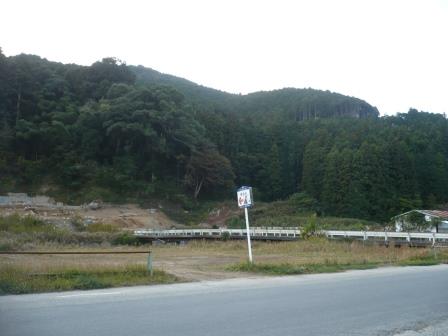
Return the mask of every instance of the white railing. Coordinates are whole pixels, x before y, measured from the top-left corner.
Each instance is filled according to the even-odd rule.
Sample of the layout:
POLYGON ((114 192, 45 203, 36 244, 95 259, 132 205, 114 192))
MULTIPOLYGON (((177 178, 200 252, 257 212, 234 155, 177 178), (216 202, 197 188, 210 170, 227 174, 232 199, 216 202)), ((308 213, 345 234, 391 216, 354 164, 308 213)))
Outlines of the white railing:
POLYGON ((328 238, 352 238, 366 240, 383 240, 388 243, 389 241, 415 243, 419 242, 425 244, 435 245, 437 243, 448 243, 448 233, 433 233, 411 232, 392 232, 356 231, 322 231, 328 238))
MULTIPOLYGON (((337 231, 329 230, 319 232, 329 238, 348 238, 361 240, 392 241, 413 243, 418 242, 425 244, 435 245, 437 243, 448 243, 448 233, 432 233, 410 232, 385 232, 363 231, 337 231)), ((213 237, 219 238, 226 235, 230 238, 246 237, 246 229, 189 229, 153 230, 143 229, 134 231, 134 235, 138 237, 160 239, 174 238, 213 237)), ((280 239, 295 239, 300 237, 300 230, 296 229, 266 228, 259 228, 255 227, 250 229, 250 236, 255 238, 280 239)))
MULTIPOLYGON (((164 237, 168 238, 173 237, 220 237, 226 234, 230 237, 241 237, 246 236, 246 229, 192 229, 184 230, 172 229, 170 230, 135 230, 134 235, 138 237, 146 237, 159 238, 164 237)), ((300 235, 300 230, 286 229, 275 229, 255 228, 251 228, 249 232, 250 236, 257 237, 287 237, 294 238, 300 235)))

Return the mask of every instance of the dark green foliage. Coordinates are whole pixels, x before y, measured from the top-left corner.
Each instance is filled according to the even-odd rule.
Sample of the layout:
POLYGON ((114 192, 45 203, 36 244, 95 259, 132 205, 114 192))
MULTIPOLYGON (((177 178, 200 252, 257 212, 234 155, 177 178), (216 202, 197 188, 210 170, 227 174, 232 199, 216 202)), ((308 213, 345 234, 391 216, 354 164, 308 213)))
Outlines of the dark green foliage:
POLYGON ((124 233, 122 233, 115 238, 113 239, 112 244, 115 245, 139 245, 139 241, 137 237, 136 238, 133 234, 126 232, 124 233))
POLYGON ((50 193, 70 195, 63 201, 76 202, 100 198, 109 201, 164 199, 181 200, 186 210, 195 206, 198 199, 232 197, 234 185, 252 185, 256 201, 286 200, 289 196, 300 193, 297 206, 324 216, 338 216, 386 221, 393 215, 417 207, 430 208, 448 201, 448 122, 445 116, 415 111, 378 119, 378 111, 364 101, 334 93, 308 89, 287 89, 243 95, 234 95, 203 87, 185 80, 140 67, 130 67, 114 58, 107 58, 88 67, 55 63, 29 54, 6 58, 0 51, 0 193, 18 190, 36 190, 48 182, 52 187, 50 193))
POLYGON ((222 236, 221 237, 222 240, 224 241, 228 241, 230 238, 230 233, 228 232, 223 232, 222 236))
POLYGON ((401 222, 403 231, 422 231, 424 232, 431 228, 431 227, 436 226, 440 223, 440 220, 436 219, 430 221, 426 221, 425 215, 416 211, 412 211, 400 218, 401 222))
POLYGON ((316 211, 317 209, 317 201, 302 191, 301 193, 295 193, 288 197, 288 203, 292 206, 298 211, 302 212, 307 211, 316 211))
POLYGON ((448 190, 447 175, 448 154, 445 147, 448 121, 444 116, 411 110, 409 113, 372 120, 328 120, 309 123, 317 129, 310 138, 304 153, 302 179, 298 188, 306 191, 318 200, 325 214, 351 216, 349 217, 386 220, 395 214, 414 208, 429 208, 448 201, 446 193, 441 190, 448 190))
MULTIPOLYGON (((114 193, 136 197, 148 197, 157 192, 155 185, 157 181, 175 181, 178 192, 183 190, 185 175, 188 181, 187 167, 195 153, 201 152, 200 144, 211 143, 205 136, 204 127, 194 118, 195 111, 184 102, 183 96, 172 88, 159 86, 141 87, 135 85, 135 76, 125 64, 111 58, 104 59, 88 67, 52 63, 35 56, 20 55, 12 58, 1 57, 0 77, 5 97, 1 102, 0 129, 0 170, 3 176, 15 176, 15 186, 7 187, 3 185, 7 180, 2 181, 1 189, 18 189, 22 186, 30 187, 42 183, 43 178, 48 177, 62 187, 76 193, 81 191, 85 194, 94 190, 110 190, 112 198, 114 193)), ((220 158, 219 167, 227 167, 228 172, 223 183, 221 174, 209 175, 206 191, 210 192, 233 183, 233 174, 226 158, 215 151, 214 156, 220 158)))
POLYGON ((311 89, 300 89, 288 88, 266 92, 258 92, 246 95, 236 95, 204 87, 184 79, 173 76, 163 74, 149 68, 130 66, 131 70, 135 73, 138 82, 143 84, 172 86, 187 97, 189 101, 195 104, 213 108, 226 113, 232 112, 248 116, 256 115, 257 120, 279 120, 302 121, 302 120, 344 116, 362 118, 379 116, 378 110, 362 100, 327 91, 323 91, 311 89))
POLYGON ((205 189, 215 186, 232 187, 234 178, 235 177, 229 160, 223 156, 214 148, 207 144, 204 144, 192 152, 191 156, 186 168, 185 184, 193 190, 195 200, 198 197, 199 193, 204 186, 205 189))

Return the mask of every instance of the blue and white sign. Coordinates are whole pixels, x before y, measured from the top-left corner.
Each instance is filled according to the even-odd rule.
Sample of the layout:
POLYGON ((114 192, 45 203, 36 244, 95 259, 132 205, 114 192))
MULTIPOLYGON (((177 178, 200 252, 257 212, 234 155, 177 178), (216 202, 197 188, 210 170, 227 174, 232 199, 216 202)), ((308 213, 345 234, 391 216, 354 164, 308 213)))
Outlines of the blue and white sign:
POLYGON ((243 186, 237 190, 237 194, 238 206, 241 208, 248 208, 253 206, 253 202, 252 189, 251 187, 243 186))

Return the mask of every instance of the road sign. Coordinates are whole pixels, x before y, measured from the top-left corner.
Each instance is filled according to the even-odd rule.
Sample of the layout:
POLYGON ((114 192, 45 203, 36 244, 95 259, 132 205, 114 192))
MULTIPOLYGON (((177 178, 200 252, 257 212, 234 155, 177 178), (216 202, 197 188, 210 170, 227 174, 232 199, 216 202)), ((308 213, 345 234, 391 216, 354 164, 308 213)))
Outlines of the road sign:
POLYGON ((246 229, 246 233, 248 248, 249 262, 251 263, 253 262, 252 255, 251 244, 249 224, 248 209, 248 208, 253 206, 253 202, 252 189, 251 187, 243 186, 237 190, 237 195, 238 205, 240 208, 244 208, 245 213, 246 229))
POLYGON ((248 208, 253 206, 253 202, 252 189, 251 187, 243 186, 237 190, 237 194, 238 206, 241 208, 248 208))

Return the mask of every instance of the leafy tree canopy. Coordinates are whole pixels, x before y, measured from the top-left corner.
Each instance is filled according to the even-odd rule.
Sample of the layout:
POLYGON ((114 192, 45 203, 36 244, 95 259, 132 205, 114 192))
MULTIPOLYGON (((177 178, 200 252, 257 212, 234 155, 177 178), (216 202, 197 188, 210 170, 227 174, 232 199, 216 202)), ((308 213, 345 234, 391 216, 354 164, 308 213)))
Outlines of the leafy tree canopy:
POLYGON ((186 80, 162 74, 147 68, 130 66, 114 58, 106 58, 87 67, 50 62, 34 55, 4 56, 0 51, 0 192, 32 188, 48 182, 72 193, 107 195, 107 190, 116 195, 142 198, 165 197, 184 193, 200 200, 209 197, 233 197, 235 185, 252 185, 257 199, 271 201, 290 197, 301 208, 309 208, 324 214, 382 220, 413 208, 430 208, 448 201, 448 123, 446 116, 412 110, 392 116, 379 117, 376 109, 360 99, 312 89, 287 89, 243 95, 234 95, 200 86, 186 80))

